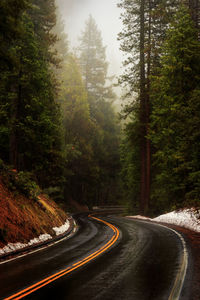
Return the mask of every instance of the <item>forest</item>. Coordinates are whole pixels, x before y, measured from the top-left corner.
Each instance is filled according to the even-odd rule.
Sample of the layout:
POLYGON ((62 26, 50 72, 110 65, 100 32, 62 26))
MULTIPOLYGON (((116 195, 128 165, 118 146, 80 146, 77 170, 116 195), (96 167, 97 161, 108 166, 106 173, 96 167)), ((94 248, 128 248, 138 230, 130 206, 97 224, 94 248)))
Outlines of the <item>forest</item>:
POLYGON ((108 75, 108 65, 105 46, 100 31, 94 18, 90 15, 84 25, 76 51, 71 50, 60 13, 54 0, 1 0, 0 6, 0 175, 11 189, 16 184, 12 174, 17 172, 17 186, 30 196, 34 196, 37 191, 42 190, 57 202, 69 206, 73 201, 89 207, 121 204, 125 206, 129 212, 153 215, 174 209, 199 205, 200 191, 200 11, 199 0, 182 1, 150 0, 119 0, 123 28, 118 37, 121 43, 121 50, 125 55, 123 73, 118 80, 123 90, 123 110, 118 114, 115 107, 116 97, 111 79, 108 75))

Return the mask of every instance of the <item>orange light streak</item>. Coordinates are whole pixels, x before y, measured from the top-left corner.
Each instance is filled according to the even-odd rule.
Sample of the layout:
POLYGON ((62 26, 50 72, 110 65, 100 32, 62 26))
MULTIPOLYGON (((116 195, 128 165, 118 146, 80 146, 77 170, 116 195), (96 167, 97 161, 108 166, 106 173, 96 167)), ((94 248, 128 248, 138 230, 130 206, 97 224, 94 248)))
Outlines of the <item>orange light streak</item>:
POLYGON ((113 230, 114 234, 110 240, 103 246, 98 250, 91 254, 90 255, 69 267, 50 276, 22 290, 17 293, 10 296, 4 299, 5 300, 16 300, 21 299, 39 289, 62 277, 68 274, 86 264, 107 250, 118 240, 119 234, 119 230, 113 225, 103 220, 90 215, 89 216, 89 217, 101 222, 108 226, 113 230))

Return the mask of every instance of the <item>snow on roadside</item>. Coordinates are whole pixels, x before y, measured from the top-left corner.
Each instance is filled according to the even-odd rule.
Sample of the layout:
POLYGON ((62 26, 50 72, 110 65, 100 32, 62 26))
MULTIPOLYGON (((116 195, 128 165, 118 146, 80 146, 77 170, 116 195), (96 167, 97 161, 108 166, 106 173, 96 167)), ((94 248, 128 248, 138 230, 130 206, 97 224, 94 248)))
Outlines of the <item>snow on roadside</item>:
POLYGON ((136 216, 127 216, 129 217, 137 219, 146 220, 157 222, 161 222, 165 223, 172 224, 186 228, 198 232, 200 232, 200 210, 196 210, 193 208, 189 209, 185 209, 177 211, 173 211, 159 216, 153 219, 148 218, 143 216, 138 215, 136 216))
POLYGON ((144 216, 138 215, 134 215, 136 216, 126 216, 129 218, 139 219, 146 220, 151 220, 149 221, 153 220, 149 218, 144 216))
POLYGON ((5 248, 0 249, 0 255, 8 253, 19 249, 23 248, 27 246, 26 244, 18 243, 8 243, 7 246, 3 247, 5 248))
MULTIPOLYGON (((39 237, 31 239, 28 243, 19 243, 21 242, 15 243, 8 243, 5 247, 0 249, 0 255, 6 254, 16 250, 24 248, 28 246, 32 246, 32 245, 46 241, 52 239, 52 237, 50 234, 44 233, 46 234, 41 234, 39 237)), ((65 223, 59 227, 56 227, 52 228, 55 232, 57 236, 64 233, 69 229, 70 223, 68 219, 67 219, 65 223)))
POLYGON ((61 225, 63 226, 58 227, 54 227, 53 230, 55 231, 56 235, 58 235, 62 234, 67 231, 70 225, 70 223, 68 219, 67 219, 65 223, 66 224, 61 225))
POLYGON ((177 211, 173 211, 169 213, 162 215, 159 216, 151 220, 158 222, 162 222, 176 225, 198 232, 200 232, 200 210, 190 209, 185 209, 183 210, 177 211))
POLYGON ((11 252, 14 251, 25 248, 26 247, 31 246, 38 243, 46 241, 53 238, 52 237, 50 234, 43 234, 36 238, 32 239, 27 243, 23 244, 25 243, 8 243, 4 248, 0 249, 0 255, 6 254, 11 252))
POLYGON ((35 238, 29 241, 27 245, 30 246, 34 244, 35 244, 46 241, 52 238, 53 237, 49 234, 43 234, 41 235, 37 238, 35 238))

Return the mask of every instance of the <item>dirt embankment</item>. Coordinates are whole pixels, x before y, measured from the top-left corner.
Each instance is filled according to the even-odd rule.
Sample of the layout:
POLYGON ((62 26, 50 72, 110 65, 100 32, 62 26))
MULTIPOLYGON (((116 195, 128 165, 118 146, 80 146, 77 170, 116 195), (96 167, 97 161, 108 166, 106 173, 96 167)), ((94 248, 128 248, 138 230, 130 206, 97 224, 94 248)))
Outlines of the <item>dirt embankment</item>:
POLYGON ((18 242, 25 243, 32 239, 41 235, 42 234, 47 233, 55 237, 55 231, 52 230, 52 227, 58 227, 62 225, 67 219, 67 215, 62 209, 57 206, 55 202, 49 199, 44 195, 40 195, 37 201, 29 199, 22 195, 17 194, 17 195, 9 191, 2 182, 0 177, 0 248, 2 248, 9 243, 14 243, 18 242))

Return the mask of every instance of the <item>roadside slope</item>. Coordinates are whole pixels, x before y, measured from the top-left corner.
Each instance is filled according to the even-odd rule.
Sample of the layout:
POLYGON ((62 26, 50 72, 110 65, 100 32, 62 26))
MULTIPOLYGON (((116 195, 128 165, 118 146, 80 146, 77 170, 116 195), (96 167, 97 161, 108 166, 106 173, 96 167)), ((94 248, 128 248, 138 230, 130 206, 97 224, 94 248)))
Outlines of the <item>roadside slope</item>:
POLYGON ((0 177, 0 248, 2 248, 9 243, 26 243, 33 239, 38 237, 44 234, 49 234, 53 237, 57 234, 53 227, 59 227, 63 225, 68 218, 68 215, 52 200, 43 195, 42 194, 38 196, 38 200, 29 199, 21 194, 12 192, 5 186, 0 177))

